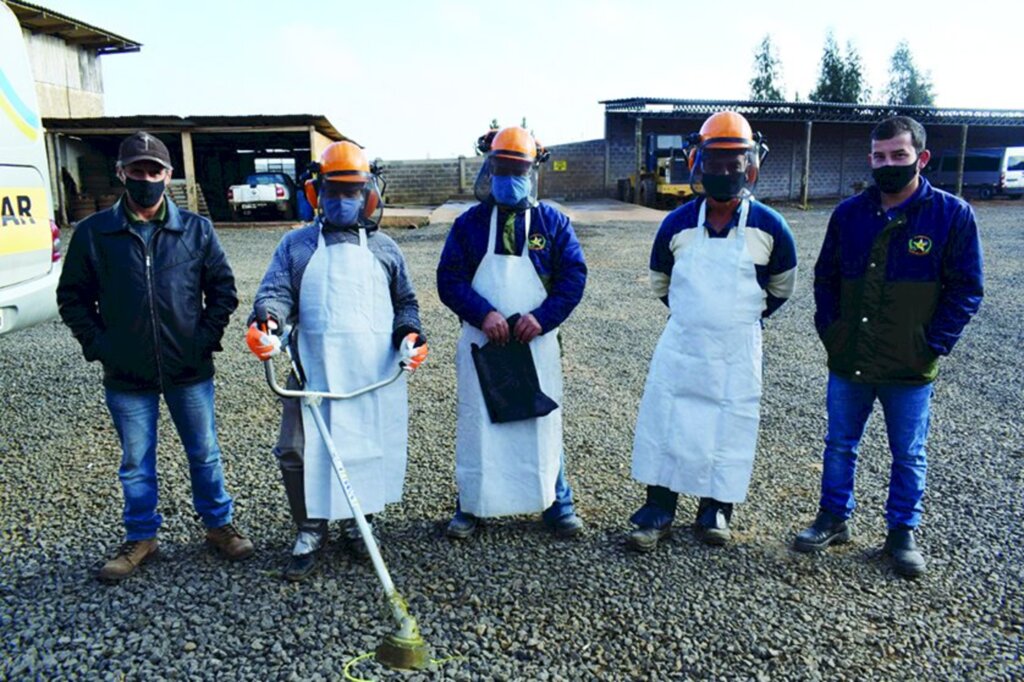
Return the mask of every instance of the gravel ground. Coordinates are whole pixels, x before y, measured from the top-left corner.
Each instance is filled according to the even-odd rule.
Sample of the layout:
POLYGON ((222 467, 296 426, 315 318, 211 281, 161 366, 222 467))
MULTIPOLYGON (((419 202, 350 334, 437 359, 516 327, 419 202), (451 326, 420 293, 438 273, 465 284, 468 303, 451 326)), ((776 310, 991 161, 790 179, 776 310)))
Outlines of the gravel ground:
MULTIPOLYGON (((825 357, 812 330, 811 269, 831 207, 785 211, 796 234, 802 263, 798 294, 769 322, 765 338, 765 392, 758 456, 748 502, 736 509, 733 545, 716 550, 699 545, 686 527, 697 506, 691 498, 681 501, 677 534, 650 556, 631 555, 622 544, 629 514, 642 502, 642 487, 629 477, 632 430, 650 356, 665 319, 665 309, 648 294, 646 266, 654 225, 577 226, 592 271, 584 302, 564 327, 567 470, 588 528, 584 539, 556 542, 533 517, 494 521, 468 542, 454 545, 440 536, 453 504, 456 319, 439 305, 432 278, 447 226, 393 232, 410 262, 433 352, 411 384, 411 454, 405 497, 380 523, 386 559, 436 655, 465 656, 422 673, 389 673, 370 661, 357 669, 363 677, 416 680, 744 679, 1021 679, 1024 617, 1022 505, 1024 338, 1024 204, 991 202, 980 206, 989 286, 983 309, 941 371, 933 411, 926 517, 918 537, 931 559, 931 572, 918 582, 899 579, 879 557, 889 461, 879 414, 871 421, 862 452, 853 543, 819 556, 796 555, 787 548, 792 535, 814 518, 824 427, 825 357)), ((237 522, 255 538, 258 554, 243 564, 229 565, 208 552, 191 506, 186 461, 166 414, 161 418, 162 557, 119 586, 102 586, 90 577, 97 562, 122 541, 117 442, 103 403, 99 367, 85 364, 70 334, 56 322, 0 339, 0 653, 0 679, 341 679, 344 662, 371 648, 390 630, 371 569, 332 544, 321 573, 301 587, 276 578, 293 537, 273 455, 279 409, 243 342, 243 318, 281 230, 221 230, 243 299, 217 361, 218 418, 228 484, 237 501, 237 522)))

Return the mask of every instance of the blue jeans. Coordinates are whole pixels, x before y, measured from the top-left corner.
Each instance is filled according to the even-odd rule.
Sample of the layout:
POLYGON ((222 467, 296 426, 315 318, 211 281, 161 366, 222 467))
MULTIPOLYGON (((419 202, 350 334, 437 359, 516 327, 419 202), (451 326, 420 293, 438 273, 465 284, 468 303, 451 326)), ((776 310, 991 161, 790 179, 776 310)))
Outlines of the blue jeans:
POLYGON ((876 398, 882 405, 892 459, 886 517, 889 528, 901 527, 916 528, 920 522, 927 467, 925 447, 930 415, 930 402, 933 391, 933 385, 866 384, 853 382, 830 373, 827 394, 828 429, 825 442, 820 508, 845 519, 850 517, 855 507, 853 487, 859 445, 876 398))
MULTIPOLYGON (((560 465, 555 484, 555 500, 550 507, 543 512, 542 517, 545 524, 552 526, 560 519, 574 514, 573 492, 565 476, 564 467, 564 452, 560 460, 560 465)), ((457 497, 455 514, 455 518, 464 518, 471 516, 462 512, 460 502, 457 497)))
MULTIPOLYGON (((158 499, 156 463, 157 433, 160 394, 155 392, 125 392, 106 389, 106 402, 122 447, 122 460, 119 473, 124 495, 124 521, 128 540, 140 540, 154 537, 163 519, 156 511, 158 499)), ((168 389, 162 394, 189 460, 193 505, 207 528, 220 527, 232 521, 233 503, 225 488, 221 463, 221 451, 217 440, 214 410, 214 385, 212 379, 192 385, 168 389)))

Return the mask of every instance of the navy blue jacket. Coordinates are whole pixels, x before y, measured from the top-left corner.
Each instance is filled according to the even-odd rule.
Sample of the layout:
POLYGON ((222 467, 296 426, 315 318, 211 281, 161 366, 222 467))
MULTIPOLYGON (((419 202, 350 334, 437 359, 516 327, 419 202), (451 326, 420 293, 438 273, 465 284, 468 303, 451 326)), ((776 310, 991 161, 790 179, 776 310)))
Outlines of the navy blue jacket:
MULTIPOLYGON (((529 257, 549 296, 532 312, 544 334, 560 326, 582 299, 586 281, 587 269, 582 250, 567 216, 550 206, 541 203, 531 209, 529 257)), ((448 235, 437 270, 437 285, 441 301, 462 319, 479 328, 487 314, 496 308, 472 289, 472 281, 478 267, 489 249, 506 256, 502 238, 503 216, 498 217, 495 244, 487 245, 492 205, 481 203, 469 209, 457 218, 448 235)), ((523 214, 517 214, 515 220, 516 254, 521 254, 525 235, 523 214)))
POLYGON ((937 189, 921 178, 919 189, 904 203, 886 212, 881 206, 879 190, 874 186, 842 202, 833 212, 815 269, 815 326, 829 354, 829 369, 854 381, 919 384, 932 381, 937 373, 937 356, 949 354, 983 297, 983 264, 979 234, 972 208, 961 199, 937 189))
POLYGON ((158 390, 201 382, 213 376, 212 352, 221 350, 220 339, 238 302, 233 274, 210 220, 178 208, 167 196, 167 221, 155 229, 148 245, 131 228, 122 206, 123 199, 110 208, 92 215, 78 224, 69 246, 57 292, 60 315, 82 347, 85 359, 102 361, 105 387, 125 391, 158 390))

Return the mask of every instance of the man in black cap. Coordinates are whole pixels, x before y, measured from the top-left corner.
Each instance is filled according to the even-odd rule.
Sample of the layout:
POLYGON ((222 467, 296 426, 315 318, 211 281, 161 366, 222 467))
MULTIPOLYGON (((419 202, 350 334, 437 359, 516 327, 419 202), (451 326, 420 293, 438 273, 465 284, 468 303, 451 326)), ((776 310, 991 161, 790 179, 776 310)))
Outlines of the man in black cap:
POLYGON ((238 302, 233 275, 210 220, 178 208, 164 193, 172 174, 170 155, 162 141, 142 131, 121 142, 116 172, 127 192, 114 206, 80 221, 70 243, 57 293, 60 314, 82 347, 85 358, 103 363, 106 402, 121 444, 122 458, 119 473, 124 495, 125 542, 97 573, 100 580, 114 583, 133 574, 138 566, 157 552, 156 534, 163 518, 157 512, 156 448, 159 399, 162 394, 189 459, 193 503, 207 530, 205 539, 229 559, 243 559, 253 554, 253 545, 233 524, 233 500, 225 489, 214 415, 213 352, 222 350, 220 339, 238 302))

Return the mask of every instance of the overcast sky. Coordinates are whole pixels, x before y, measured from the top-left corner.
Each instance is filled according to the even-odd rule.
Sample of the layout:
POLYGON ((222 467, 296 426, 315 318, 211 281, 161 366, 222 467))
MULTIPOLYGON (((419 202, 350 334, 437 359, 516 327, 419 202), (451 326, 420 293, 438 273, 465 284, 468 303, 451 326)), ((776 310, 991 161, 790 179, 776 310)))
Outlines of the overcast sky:
POLYGON ((340 131, 364 145, 370 154, 388 159, 439 158, 472 154, 472 143, 495 117, 502 125, 518 123, 524 116, 541 141, 551 144, 603 137, 603 108, 598 101, 636 96, 702 99, 747 99, 755 47, 770 33, 782 60, 784 93, 805 98, 815 85, 826 31, 831 28, 842 48, 851 40, 861 54, 871 91, 881 98, 887 80, 889 59, 898 41, 907 39, 918 67, 931 72, 938 107, 1024 108, 1020 0, 982 2, 862 0, 844 2, 595 0, 527 0, 496 2, 465 0, 395 0, 268 2, 212 0, 33 0, 46 7, 144 44, 140 52, 102 57, 107 115, 151 114, 208 115, 300 113, 325 114, 340 131))

